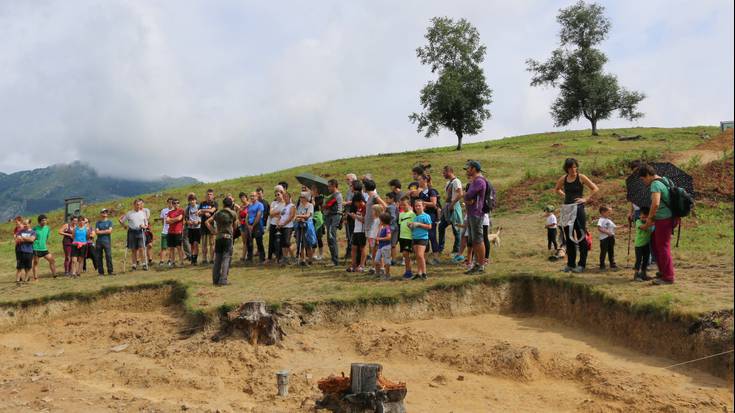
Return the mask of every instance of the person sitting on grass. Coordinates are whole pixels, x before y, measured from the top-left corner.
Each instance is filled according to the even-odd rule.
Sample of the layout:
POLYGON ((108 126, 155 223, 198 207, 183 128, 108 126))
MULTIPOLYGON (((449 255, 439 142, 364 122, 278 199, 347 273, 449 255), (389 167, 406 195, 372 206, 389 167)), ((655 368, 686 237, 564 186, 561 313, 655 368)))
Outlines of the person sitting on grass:
MULTIPOLYGON (((35 241, 37 236, 35 231, 30 228, 31 222, 30 220, 23 220, 19 227, 17 228, 15 238, 17 262, 16 283, 27 282, 31 280, 30 275, 33 265, 33 244, 35 241)), ((34 282, 38 279, 34 277, 34 282)))
POLYGON ((429 232, 432 227, 432 219, 428 214, 424 212, 424 203, 420 199, 415 201, 414 208, 416 215, 414 219, 409 225, 412 230, 412 240, 414 253, 416 257, 418 272, 411 278, 415 279, 427 280, 426 267, 425 251, 429 241, 429 232))
POLYGON ((366 237, 364 229, 365 213, 365 199, 357 194, 353 198, 351 208, 353 212, 348 212, 347 214, 354 222, 354 228, 352 233, 351 246, 351 265, 347 268, 347 272, 362 272, 364 268, 360 265, 363 261, 365 255, 366 237))
POLYGON ((611 269, 618 269, 614 258, 615 236, 615 230, 616 226, 610 218, 613 209, 603 204, 599 209, 601 216, 598 220, 598 229, 600 233, 599 237, 600 241, 600 270, 605 270, 605 258, 607 255, 611 269))
POLYGON ((36 233, 36 238, 33 244, 33 276, 34 280, 37 279, 37 268, 41 258, 45 259, 49 264, 52 276, 56 278, 55 260, 53 254, 49 253, 47 243, 50 232, 47 216, 42 214, 37 217, 38 225, 33 229, 36 233))
POLYGON ((650 244, 653 231, 655 231, 655 227, 643 228, 649 217, 650 208, 646 207, 642 207, 638 209, 639 216, 635 223, 635 242, 634 240, 635 253, 634 276, 633 280, 641 282, 650 281, 651 279, 647 274, 647 268, 649 264, 649 259, 651 252, 650 244))
POLYGON ((409 223, 413 222, 416 215, 410 205, 410 197, 407 195, 403 195, 400 200, 399 227, 399 247, 403 257, 405 269, 404 276, 403 274, 404 279, 411 279, 413 276, 411 262, 411 253, 413 252, 412 233, 409 223))
POLYGON ((375 265, 378 273, 383 280, 390 280, 391 252, 392 248, 391 247, 392 233, 390 225, 392 218, 389 213, 386 212, 379 215, 380 225, 376 240, 377 242, 377 246, 375 258, 375 265))

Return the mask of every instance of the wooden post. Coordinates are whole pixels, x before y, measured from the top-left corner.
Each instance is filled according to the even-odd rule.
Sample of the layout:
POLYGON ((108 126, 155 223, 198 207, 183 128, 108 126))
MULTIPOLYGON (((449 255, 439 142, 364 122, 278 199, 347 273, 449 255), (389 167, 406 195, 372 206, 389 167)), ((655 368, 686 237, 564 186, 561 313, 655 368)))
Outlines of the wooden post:
POLYGON ((382 369, 382 365, 378 364, 352 363, 351 366, 351 388, 352 394, 369 393, 374 393, 377 389, 377 381, 379 373, 382 369))

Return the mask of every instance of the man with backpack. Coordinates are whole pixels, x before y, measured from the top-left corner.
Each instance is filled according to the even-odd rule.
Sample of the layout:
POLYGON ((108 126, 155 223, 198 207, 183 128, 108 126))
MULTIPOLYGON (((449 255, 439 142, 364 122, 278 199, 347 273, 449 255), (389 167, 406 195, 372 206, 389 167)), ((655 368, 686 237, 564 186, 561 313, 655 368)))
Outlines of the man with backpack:
POLYGON ((485 214, 489 213, 494 201, 493 190, 489 183, 481 173, 482 171, 480 163, 474 160, 469 160, 464 166, 470 185, 468 191, 464 194, 464 198, 467 209, 467 227, 468 245, 473 251, 476 262, 465 274, 480 274, 485 272, 485 248, 483 236, 483 219, 485 214))
POLYGON ((671 240, 674 228, 678 225, 681 217, 688 215, 692 205, 691 197, 682 189, 677 187, 667 178, 659 176, 653 166, 645 164, 638 167, 638 174, 641 180, 650 188, 651 198, 651 205, 646 223, 639 228, 644 231, 652 227, 655 227, 652 237, 652 244, 660 277, 653 281, 654 285, 664 285, 673 284, 675 275, 671 249, 671 240))

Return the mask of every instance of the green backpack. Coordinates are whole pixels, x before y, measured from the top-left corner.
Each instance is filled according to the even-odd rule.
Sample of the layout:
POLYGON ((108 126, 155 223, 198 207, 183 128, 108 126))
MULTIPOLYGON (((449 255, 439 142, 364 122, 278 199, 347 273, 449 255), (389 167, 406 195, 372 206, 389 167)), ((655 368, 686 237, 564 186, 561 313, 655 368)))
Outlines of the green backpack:
POLYGON ((317 231, 323 226, 324 222, 324 217, 322 211, 315 211, 313 215, 313 219, 314 227, 317 231))

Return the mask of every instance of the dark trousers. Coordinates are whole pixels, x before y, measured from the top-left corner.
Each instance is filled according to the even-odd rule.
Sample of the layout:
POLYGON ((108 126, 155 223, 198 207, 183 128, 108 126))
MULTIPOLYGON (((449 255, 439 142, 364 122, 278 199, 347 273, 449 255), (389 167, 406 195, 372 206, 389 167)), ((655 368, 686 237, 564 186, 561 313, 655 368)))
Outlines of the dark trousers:
POLYGON ((103 275, 105 266, 102 264, 106 264, 107 271, 108 275, 113 273, 113 262, 111 254, 111 243, 102 241, 97 240, 96 247, 97 268, 100 275, 103 275), (105 258, 103 263, 103 253, 105 258))
POLYGON ((325 226, 323 225, 316 230, 317 242, 317 247, 321 250, 323 247, 323 237, 325 233, 325 226))
POLYGON ((584 207, 583 205, 578 205, 577 210, 577 216, 572 229, 570 231, 570 227, 564 227, 566 251, 567 257, 567 265, 572 268, 579 266, 585 269, 588 252, 588 245, 585 239, 586 233, 586 217, 584 207), (579 260, 577 263, 577 246, 579 249, 579 260), (572 239, 578 239, 579 243, 576 245, 572 239), (572 232, 575 236, 572 237, 572 232))
POLYGON ((278 229, 276 225, 271 225, 269 228, 268 256, 268 260, 272 260, 275 255, 275 259, 280 259, 282 252, 280 246, 280 235, 278 229))
POLYGON ((489 225, 483 225, 483 241, 485 248, 485 259, 488 260, 490 255, 490 248, 491 246, 489 238, 489 232, 490 230, 489 225))
POLYGON ((431 249, 431 253, 436 253, 441 252, 437 238, 437 229, 438 225, 436 222, 432 222, 431 227, 428 232, 431 249))
MULTIPOLYGON (((326 228, 327 238, 328 247, 330 252, 331 260, 336 266, 339 261, 339 256, 337 236, 337 228, 341 219, 341 215, 335 214, 326 216, 324 224, 326 228)), ((348 241, 348 247, 349 245, 349 239, 348 241)))
POLYGON ((616 266, 614 257, 615 237, 613 236, 608 236, 608 237, 600 241, 600 267, 605 267, 605 259, 607 255, 607 257, 611 267, 616 266))
POLYGON ((212 273, 213 284, 218 285, 222 285, 227 284, 227 279, 231 262, 233 247, 233 243, 231 238, 220 238, 215 240, 214 251, 214 263, 212 273))
MULTIPOLYGON (((350 219, 346 220, 345 230, 346 240, 347 240, 346 247, 345 258, 349 260, 351 256, 352 245, 351 244, 352 235, 354 232, 354 220, 350 219)), ((329 233, 328 235, 328 242, 329 240, 329 233)), ((326 221, 325 224, 326 227, 326 221)), ((331 248, 330 251, 331 253, 331 248)))
POLYGON ((246 247, 247 249, 247 261, 253 261, 253 255, 254 243, 257 247, 257 251, 260 262, 263 262, 265 258, 265 250, 263 242, 263 232, 259 225, 253 227, 253 231, 247 239, 246 247))
POLYGON ((443 216, 442 217, 438 227, 438 234, 439 252, 443 252, 445 245, 446 229, 451 227, 454 238, 452 249, 452 253, 454 254, 458 253, 460 245, 461 239, 460 234, 460 230, 454 224, 450 222, 443 216))
POLYGON ((650 243, 640 247, 635 247, 635 260, 634 269, 641 272, 645 273, 649 264, 650 252, 651 254, 650 247, 650 243))
POLYGON ((554 249, 554 250, 558 250, 557 237, 557 228, 547 228, 547 249, 551 249, 553 245, 554 249))

